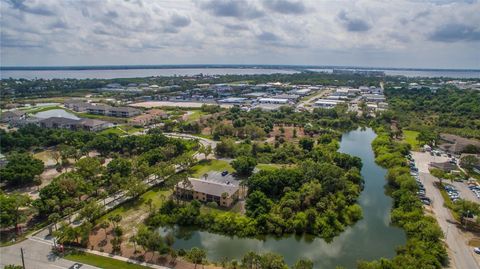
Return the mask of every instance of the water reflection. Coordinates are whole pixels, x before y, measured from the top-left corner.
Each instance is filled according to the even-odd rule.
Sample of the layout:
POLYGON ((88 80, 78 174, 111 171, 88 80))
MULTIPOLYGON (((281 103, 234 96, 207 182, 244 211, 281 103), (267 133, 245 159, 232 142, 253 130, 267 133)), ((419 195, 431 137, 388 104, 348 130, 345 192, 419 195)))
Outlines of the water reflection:
POLYGON ((43 119, 53 117, 61 117, 71 119, 78 119, 80 118, 75 115, 62 109, 53 109, 51 110, 50 110, 39 112, 34 115, 35 117, 43 119))
MULTIPOLYGON (((264 252, 275 252, 284 256, 287 263, 291 265, 298 259, 303 257, 311 259, 315 264, 315 268, 333 268, 338 265, 347 268, 355 268, 357 260, 371 260, 383 257, 393 257, 397 246, 405 244, 406 238, 403 230, 396 227, 390 226, 390 211, 392 204, 392 199, 385 195, 385 170, 374 163, 374 156, 370 146, 375 134, 370 128, 348 132, 343 135, 340 148, 342 152, 360 157, 363 163, 362 174, 365 180, 364 189, 359 199, 359 203, 363 210, 363 219, 357 222, 354 226, 346 228, 344 232, 329 242, 322 239, 306 235, 292 235, 281 237, 267 236, 261 239, 255 238, 244 238, 232 237, 195 230, 191 228, 176 228, 175 232, 178 238, 174 245, 177 248, 189 249, 195 246, 207 249, 208 258, 212 260, 220 260, 225 257, 239 260, 247 251, 264 252)), ((161 232, 165 234, 166 230, 161 228, 161 232)))

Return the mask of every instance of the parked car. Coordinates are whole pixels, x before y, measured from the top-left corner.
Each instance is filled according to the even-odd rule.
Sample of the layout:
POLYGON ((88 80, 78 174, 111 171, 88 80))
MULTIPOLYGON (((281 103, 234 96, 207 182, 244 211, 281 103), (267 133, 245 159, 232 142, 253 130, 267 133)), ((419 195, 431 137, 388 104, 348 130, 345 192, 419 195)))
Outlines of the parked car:
POLYGON ((480 254, 480 247, 476 247, 472 250, 477 254, 480 254))
POLYGON ((229 172, 226 170, 221 173, 222 176, 226 176, 229 172))

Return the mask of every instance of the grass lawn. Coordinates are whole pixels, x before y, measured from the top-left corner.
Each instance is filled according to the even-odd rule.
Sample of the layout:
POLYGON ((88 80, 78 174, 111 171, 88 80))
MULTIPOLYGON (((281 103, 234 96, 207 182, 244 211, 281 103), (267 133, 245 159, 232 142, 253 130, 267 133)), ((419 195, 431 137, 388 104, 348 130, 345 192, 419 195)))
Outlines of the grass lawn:
POLYGON ((33 157, 42 161, 46 164, 49 165, 53 165, 57 162, 52 158, 51 153, 52 155, 52 150, 46 150, 33 154, 33 157))
POLYGON ((143 212, 148 212, 149 208, 146 202, 148 199, 152 199, 152 205, 157 208, 162 204, 165 199, 165 202, 172 193, 172 189, 167 189, 164 187, 154 187, 140 196, 139 198, 131 200, 117 207, 113 210, 101 217, 101 220, 107 220, 109 216, 118 214, 124 217, 128 215, 131 215, 140 211, 143 212), (163 197, 164 200, 162 200, 162 195, 163 197))
POLYGON ((414 150, 418 150, 420 149, 420 145, 418 141, 416 139, 419 133, 420 132, 409 130, 403 130, 403 134, 404 138, 403 141, 411 145, 412 149, 414 150))
POLYGON ((131 134, 141 131, 145 130, 144 129, 143 127, 135 127, 128 125, 121 125, 123 126, 119 126, 117 127, 129 134, 131 134))
POLYGON ((292 166, 293 165, 283 164, 276 164, 270 163, 272 164, 257 164, 256 168, 260 170, 271 171, 277 169, 284 168, 288 168, 292 166))
POLYGON ((206 173, 210 172, 211 171, 218 171, 218 172, 226 170, 230 172, 234 172, 234 170, 232 166, 226 161, 221 160, 217 160, 213 159, 215 160, 209 160, 205 161, 205 160, 200 161, 200 163, 194 166, 190 169, 190 171, 194 177, 200 177, 206 173))
POLYGON ((125 135, 125 132, 124 132, 116 127, 110 127, 112 128, 108 128, 101 131, 100 134, 110 134, 125 135))
POLYGON ((192 112, 193 113, 188 116, 188 121, 191 122, 198 120, 203 116, 209 114, 200 110, 194 110, 190 112, 192 112))
POLYGON ((106 257, 88 253, 83 252, 79 253, 69 254, 63 257, 66 259, 72 261, 86 264, 106 269, 146 269, 150 267, 148 267, 130 263, 106 257))
POLYGON ((62 107, 58 106, 46 106, 44 107, 38 107, 25 109, 24 112, 35 114, 36 113, 50 110, 57 109, 63 109, 62 107))

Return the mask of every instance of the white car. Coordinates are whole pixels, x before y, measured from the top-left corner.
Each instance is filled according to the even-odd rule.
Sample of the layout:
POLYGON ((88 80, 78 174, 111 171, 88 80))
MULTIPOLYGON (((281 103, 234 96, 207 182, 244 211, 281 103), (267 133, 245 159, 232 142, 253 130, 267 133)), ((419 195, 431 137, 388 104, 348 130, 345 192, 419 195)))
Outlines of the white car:
POLYGON ((476 247, 472 250, 477 254, 480 254, 480 247, 476 247))

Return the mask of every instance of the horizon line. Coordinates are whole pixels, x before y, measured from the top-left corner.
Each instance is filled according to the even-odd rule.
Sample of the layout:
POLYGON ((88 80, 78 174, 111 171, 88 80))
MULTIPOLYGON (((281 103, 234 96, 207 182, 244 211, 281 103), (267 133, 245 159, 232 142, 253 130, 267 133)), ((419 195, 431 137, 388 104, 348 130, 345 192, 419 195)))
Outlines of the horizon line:
POLYGON ((412 70, 417 71, 421 70, 426 71, 452 71, 456 72, 467 71, 480 71, 480 68, 431 68, 409 67, 377 67, 348 65, 311 65, 289 64, 148 64, 146 65, 56 65, 34 66, 21 65, 5 66, 0 66, 0 70, 12 71, 45 70, 109 70, 132 69, 166 69, 171 68, 175 69, 196 68, 240 68, 253 68, 257 67, 266 68, 280 69, 284 68, 289 69, 333 69, 337 68, 350 69, 381 70, 412 70))

